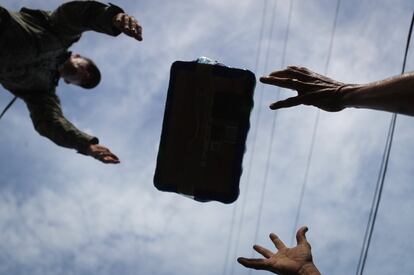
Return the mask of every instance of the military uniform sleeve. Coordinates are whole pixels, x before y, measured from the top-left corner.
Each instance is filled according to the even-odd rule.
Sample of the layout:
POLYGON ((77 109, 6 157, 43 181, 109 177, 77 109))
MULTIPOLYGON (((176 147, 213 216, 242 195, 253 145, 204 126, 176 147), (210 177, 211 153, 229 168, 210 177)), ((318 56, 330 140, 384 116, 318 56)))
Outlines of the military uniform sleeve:
POLYGON ((50 15, 51 23, 57 32, 64 33, 71 35, 78 35, 85 31, 94 31, 114 36, 120 35, 120 31, 113 26, 113 17, 118 14, 124 12, 122 9, 115 5, 111 4, 107 5, 96 1, 71 1, 60 6, 50 15))
POLYGON ((70 122, 65 118, 62 112, 59 99, 56 94, 52 93, 32 96, 24 96, 23 99, 27 104, 34 127, 39 134, 49 139, 59 146, 76 149, 80 153, 86 155, 87 149, 90 144, 98 144, 99 142, 98 138, 89 135, 79 130, 70 122))

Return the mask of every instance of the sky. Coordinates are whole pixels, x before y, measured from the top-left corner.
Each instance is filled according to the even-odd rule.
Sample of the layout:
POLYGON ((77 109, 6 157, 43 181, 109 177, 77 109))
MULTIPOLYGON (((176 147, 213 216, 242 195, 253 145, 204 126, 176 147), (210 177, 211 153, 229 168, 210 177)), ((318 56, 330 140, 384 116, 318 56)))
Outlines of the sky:
MULTIPOLYGON (((142 23, 144 41, 140 43, 124 35, 114 37, 88 32, 71 50, 93 58, 101 69, 103 78, 99 88, 86 92, 77 87, 60 82, 58 91, 66 117, 80 129, 96 136, 122 160, 120 165, 106 165, 69 149, 61 148, 35 133, 23 101, 17 101, 0 122, 0 274, 16 275, 83 274, 223 275, 248 274, 249 270, 236 263, 237 256, 251 257, 254 242, 274 249, 268 237, 270 232, 277 233, 287 245, 292 245, 293 228, 310 149, 317 109, 303 106, 273 112, 267 106, 276 99, 295 95, 293 91, 257 84, 240 187, 240 196, 235 203, 228 205, 216 202, 200 203, 177 194, 160 192, 153 185, 153 181, 171 64, 177 60, 187 61, 206 56, 232 67, 250 69, 258 77, 289 65, 304 66, 345 83, 367 83, 400 74, 408 29, 414 7, 413 0, 341 0, 330 60, 327 67, 328 52, 337 1, 326 0, 240 0, 210 0, 140 1, 112 0, 142 23), (292 9, 288 35, 287 30, 290 4, 292 9)), ((315 262, 322 274, 342 275, 355 273, 391 117, 390 113, 357 109, 347 109, 338 113, 321 112, 299 222, 309 227, 308 239, 311 244, 315 262)), ((414 245, 414 168, 413 117, 399 115, 382 199, 364 274, 413 274, 412 249, 414 245)), ((3 0, 1 5, 11 10, 27 7, 52 10, 65 1, 55 0, 3 0)), ((0 88, 0 109, 14 97, 5 90, 0 88)), ((414 71, 414 48, 407 59, 407 71, 414 71)), ((263 270, 249 274, 265 274, 263 270)))

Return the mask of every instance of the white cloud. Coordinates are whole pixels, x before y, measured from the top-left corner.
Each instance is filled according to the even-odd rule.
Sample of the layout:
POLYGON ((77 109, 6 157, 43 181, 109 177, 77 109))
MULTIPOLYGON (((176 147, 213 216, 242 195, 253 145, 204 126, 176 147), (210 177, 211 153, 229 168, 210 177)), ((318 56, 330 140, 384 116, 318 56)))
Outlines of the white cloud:
MULTIPOLYGON (((170 66, 177 59, 190 60, 204 54, 233 66, 254 69, 263 1, 161 1, 141 3, 118 1, 119 5, 136 16, 144 26, 144 43, 139 43, 126 37, 111 38, 96 34, 87 34, 73 49, 92 56, 102 68, 104 80, 95 93, 83 93, 62 83, 59 88, 65 112, 81 129, 89 129, 122 158, 120 166, 106 166, 92 159, 58 147, 35 133, 23 104, 19 103, 1 120, 0 195, 0 274, 196 274, 222 274, 233 207, 216 203, 200 204, 178 195, 159 192, 152 185, 170 66)), ((390 115, 374 111, 348 110, 339 113, 322 113, 300 223, 310 225, 309 235, 317 264, 323 273, 347 274, 355 269, 384 144, 390 115)), ((375 2, 342 1, 329 75, 348 82, 369 82, 398 73, 412 4, 408 1, 384 1, 375 2)), ((276 232, 289 244, 313 128, 315 110, 309 107, 299 107, 278 112, 261 226, 257 242, 272 248, 267 236, 270 231, 276 232)), ((404 256, 411 252, 413 224, 411 220, 412 198, 412 118, 400 116, 398 121, 389 174, 367 268, 367 274, 413 273, 414 267, 404 256), (390 255, 396 255, 390 264, 384 265, 390 255)), ((256 108, 261 108, 257 144, 253 145, 251 132, 244 162, 244 171, 228 265, 239 275, 248 271, 236 263, 233 256, 250 256, 253 239, 270 135, 272 112, 266 106, 276 98, 275 89, 257 84, 256 99, 263 92, 263 103, 256 102, 252 120, 255 124, 256 108), (246 186, 246 175, 253 146, 255 153, 248 193, 246 186), (241 229, 237 227, 244 198, 248 202, 241 229), (236 234, 240 230, 238 251, 234 252, 236 234)), ((323 73, 334 10, 334 2, 310 1, 295 1, 286 63, 302 64, 323 73)), ((269 68, 263 68, 263 55, 257 73, 279 69, 288 7, 287 3, 279 0, 269 68)), ((46 1, 6 1, 2 5, 16 9, 22 5, 54 8, 59 2, 46 1)), ((0 106, 5 105, 10 97, 0 96, 0 106)), ((270 10, 268 9, 265 34, 269 31, 270 10)), ((282 90, 282 97, 295 93, 282 90)), ((268 43, 264 40, 262 56, 268 43)))

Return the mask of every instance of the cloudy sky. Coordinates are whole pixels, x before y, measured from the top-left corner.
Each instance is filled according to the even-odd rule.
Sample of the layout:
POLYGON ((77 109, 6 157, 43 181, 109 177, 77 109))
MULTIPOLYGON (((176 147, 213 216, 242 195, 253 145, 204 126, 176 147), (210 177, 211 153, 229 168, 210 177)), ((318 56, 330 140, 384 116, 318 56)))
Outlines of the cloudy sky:
MULTIPOLYGON (((312 107, 300 107, 274 112, 266 107, 279 96, 283 98, 295 93, 258 84, 255 91, 255 103, 245 157, 240 196, 236 203, 228 205, 215 202, 199 203, 179 195, 157 191, 152 182, 155 167, 171 63, 177 60, 192 60, 200 56, 207 56, 230 66, 249 69, 259 76, 292 64, 306 66, 344 82, 365 83, 400 74, 407 33, 414 5, 413 0, 355 0, 341 1, 330 63, 326 66, 337 1, 325 0, 210 0, 140 1, 112 0, 140 20, 144 28, 144 41, 139 43, 123 35, 116 38, 85 32, 83 39, 71 49, 93 58, 102 70, 103 80, 99 88, 87 92, 60 82, 59 91, 65 115, 79 128, 99 137, 101 142, 121 158, 121 165, 106 165, 68 149, 60 148, 34 131, 25 104, 19 100, 0 122, 0 274, 86 274, 223 275, 248 274, 248 270, 236 263, 237 256, 251 256, 253 242, 272 247, 267 235, 273 231, 290 245, 317 112, 312 107), (290 4, 292 8, 289 32, 286 36, 290 4)), ((337 113, 321 113, 299 224, 309 226, 308 238, 312 245, 315 262, 322 273, 342 275, 355 273, 384 147, 391 114, 367 110, 350 109, 337 113)), ((414 118, 399 115, 384 191, 365 274, 413 274, 414 216, 414 118)), ((1 6, 17 11, 22 6, 52 10, 64 0, 3 0, 1 6)), ((12 99, 12 94, 0 88, 0 109, 12 99)), ((414 71, 414 47, 407 62, 407 71, 414 71)))

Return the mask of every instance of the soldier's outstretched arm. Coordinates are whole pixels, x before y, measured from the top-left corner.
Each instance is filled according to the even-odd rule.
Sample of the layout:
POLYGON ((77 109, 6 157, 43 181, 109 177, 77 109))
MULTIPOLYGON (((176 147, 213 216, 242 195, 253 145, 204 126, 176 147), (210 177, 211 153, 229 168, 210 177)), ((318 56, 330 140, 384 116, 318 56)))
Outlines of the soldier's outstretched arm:
POLYGON ((122 32, 129 36, 133 37, 140 41, 142 40, 142 28, 135 18, 126 14, 121 7, 111 4, 107 5, 103 3, 95 1, 72 1, 63 4, 54 11, 52 12, 50 17, 52 26, 56 32, 72 35, 79 35, 86 31, 94 31, 114 36, 118 35, 122 32))
POLYGON ((30 93, 22 98, 27 104, 34 127, 39 134, 49 139, 59 146, 75 149, 82 154, 91 156, 105 163, 113 163, 115 164, 120 162, 117 156, 113 154, 110 150, 103 146, 99 145, 99 141, 97 137, 91 136, 79 130, 69 121, 65 118, 62 112, 59 99, 53 92, 41 96, 35 93, 30 93))

